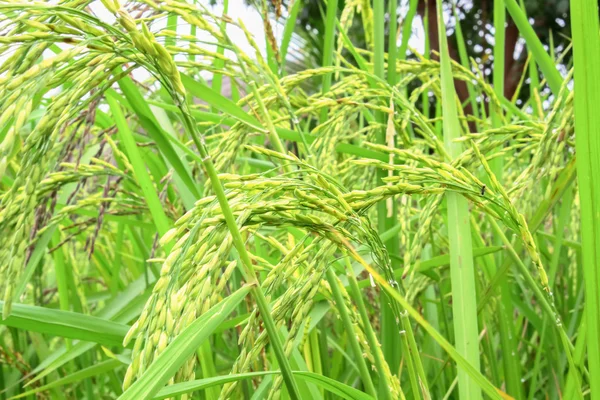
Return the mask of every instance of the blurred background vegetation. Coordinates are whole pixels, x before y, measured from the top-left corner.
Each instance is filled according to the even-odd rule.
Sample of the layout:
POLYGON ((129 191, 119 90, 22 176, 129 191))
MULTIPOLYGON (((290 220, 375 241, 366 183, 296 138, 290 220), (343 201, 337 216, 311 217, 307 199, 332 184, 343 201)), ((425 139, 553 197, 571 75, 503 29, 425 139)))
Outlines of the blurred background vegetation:
MULTIPOLYGON (((459 61, 459 51, 456 38, 456 27, 459 23, 465 40, 467 56, 477 63, 481 71, 491 80, 494 41, 493 12, 493 0, 465 1, 445 1, 445 18, 449 36, 449 46, 450 54, 455 60, 459 61)), ((563 57, 558 69, 564 74, 572 66, 572 53, 568 51, 570 46, 569 0, 527 0, 520 2, 539 38, 553 58, 563 57)), ((299 50, 300 54, 293 53, 291 48, 288 57, 301 61, 306 66, 315 67, 321 65, 325 28, 324 9, 322 0, 296 0, 280 2, 274 0, 269 2, 269 18, 277 22, 285 17, 277 17, 278 13, 284 15, 290 9, 294 1, 302 1, 295 32, 301 38, 302 46, 299 50)), ((523 39, 519 37, 518 28, 507 12, 505 34, 505 97, 511 99, 517 92, 519 106, 530 97, 530 81, 528 76, 523 82, 519 90, 519 82, 524 70, 528 65, 528 53, 523 39)), ((417 2, 417 12, 411 24, 411 44, 418 44, 424 55, 436 58, 439 50, 436 6, 435 1, 419 0, 398 0, 396 15, 398 26, 402 27, 411 2, 417 2), (431 16, 427 28, 423 24, 427 15, 431 16)), ((365 35, 362 17, 353 18, 352 26, 348 31, 348 36, 357 48, 372 50, 365 35)), ((457 89, 463 101, 469 97, 466 84, 456 81, 457 89)), ((252 0, 246 2, 261 12, 263 5, 262 1, 252 0)), ((343 10, 347 2, 352 0, 339 0, 339 11, 343 10)), ((549 89, 543 86, 541 95, 551 95, 549 89)), ((390 13, 386 19, 386 36, 389 31, 390 13)), ((398 29, 398 46, 400 46, 402 29, 398 29)), ((389 11, 389 1, 386 0, 385 9, 389 11)), ((470 106, 466 105, 465 112, 470 113, 470 106)), ((222 4, 222 0, 217 0, 212 4, 222 4)), ((359 4, 368 2, 353 0, 359 4)), ((386 41, 386 53, 389 46, 386 41)), ((290 69, 295 65, 291 62, 290 69)))

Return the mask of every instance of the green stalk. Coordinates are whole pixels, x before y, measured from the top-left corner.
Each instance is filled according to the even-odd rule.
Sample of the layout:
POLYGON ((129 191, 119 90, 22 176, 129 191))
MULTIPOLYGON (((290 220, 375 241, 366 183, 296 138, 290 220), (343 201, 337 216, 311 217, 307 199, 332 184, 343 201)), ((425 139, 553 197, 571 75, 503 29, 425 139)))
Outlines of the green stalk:
MULTIPOLYGON (((450 266, 452 289, 455 339, 457 351, 466 358, 475 370, 480 370, 475 282, 468 204, 466 199, 458 193, 446 193, 448 213, 448 232, 450 244, 450 253, 451 261, 450 266)), ((452 73, 441 0, 437 0, 437 8, 439 32, 443 123, 443 132, 445 147, 452 158, 458 157, 462 150, 460 143, 454 141, 461 136, 452 73)), ((470 399, 481 399, 481 390, 464 369, 459 366, 458 371, 458 385, 461 398, 470 399)))
MULTIPOLYGON (((270 117, 267 110, 254 82, 250 82, 250 86, 260 111, 265 121, 270 140, 273 145, 277 151, 283 154, 288 154, 282 143, 270 117)), ((282 161, 282 163, 286 172, 292 172, 288 163, 282 161)))
MULTIPOLYGON (((504 0, 496 0, 494 3, 494 15, 493 13, 495 36, 494 34, 493 63, 493 88, 496 95, 499 99, 504 96, 505 51, 505 26, 506 18, 504 4, 504 0)), ((495 110, 492 114, 493 123, 495 126, 500 125, 501 119, 501 114, 502 110, 495 110)), ((499 179, 501 178, 497 175, 499 179)))
MULTIPOLYGON (((458 14, 456 9, 456 5, 453 1, 452 6, 453 13, 456 23, 455 27, 456 31, 456 36, 457 44, 459 55, 460 62, 462 66, 468 69, 471 69, 471 67, 466 48, 465 41, 462 31, 461 25, 458 14)), ((466 82, 467 89, 469 94, 469 101, 471 104, 473 115, 477 118, 479 118, 479 109, 477 103, 477 95, 475 91, 474 85, 470 82, 466 82)))
POLYGON ((558 221, 556 225, 556 234, 554 240, 553 252, 548 274, 549 280, 549 285, 554 291, 554 285, 559 265, 560 257, 563 247, 564 231, 569 221, 571 212, 574 194, 572 190, 565 191, 559 211, 558 221))
POLYGON ((185 103, 180 103, 179 106, 182 112, 183 121, 186 131, 192 138, 202 157, 203 164, 221 208, 224 217, 232 237, 234 245, 242 262, 240 271, 247 283, 253 285, 251 292, 257 304, 259 311, 275 353, 285 383, 291 398, 295 400, 300 398, 298 387, 283 349, 280 337, 271 314, 270 308, 260 286, 251 260, 245 246, 244 240, 238 228, 236 220, 230 207, 221 181, 203 140, 199 138, 196 125, 193 120, 185 103))
MULTIPOLYGON (((496 0, 494 3, 494 17, 495 41, 493 51, 493 88, 495 93, 498 98, 504 98, 505 53, 505 15, 504 0, 496 0)), ((501 157, 497 157, 489 163, 497 179, 502 182, 503 161, 501 157)), ((495 128, 502 126, 502 109, 495 108, 491 110, 492 126, 495 128)))
POLYGON ((294 0, 291 10, 289 12, 289 16, 287 17, 284 29, 283 36, 280 47, 281 61, 281 68, 280 75, 283 76, 285 75, 285 66, 288 48, 295 28, 297 17, 302 5, 302 0, 294 0))
POLYGON ((397 47, 396 43, 397 23, 397 16, 396 12, 398 3, 397 0, 389 0, 389 15, 390 19, 389 26, 388 51, 388 70, 387 77, 388 83, 393 87, 396 83, 396 69, 397 47))
MULTIPOLYGON (((168 30, 177 31, 178 17, 178 15, 174 13, 169 13, 168 17, 167 18, 167 28, 168 30)), ((165 45, 171 46, 176 44, 176 40, 175 38, 170 36, 166 36, 165 39, 165 45)))
MULTIPOLYGON (((410 37, 412 33, 412 25, 414 17, 417 11, 418 0, 409 0, 409 8, 405 18, 402 22, 402 33, 401 44, 399 48, 397 56, 398 60, 405 60, 407 55, 408 44, 410 37)), ((408 127, 410 134, 410 138, 414 137, 414 133, 413 128, 411 124, 409 124, 408 127)), ((407 89, 402 87, 402 91, 405 96, 407 96, 407 89)))
POLYGON ((134 175, 141 188, 157 229, 157 232, 162 236, 169 230, 171 223, 166 215, 146 167, 146 164, 141 155, 131 131, 128 126, 122 110, 116 99, 112 96, 107 96, 106 98, 114 118, 118 130, 118 134, 125 151, 132 164, 134 171, 134 175))
MULTIPOLYGON (((318 325, 318 332, 319 348, 321 363, 321 369, 322 375, 328 377, 333 378, 330 372, 330 363, 331 361, 327 342, 328 336, 327 331, 326 320, 322 319, 318 325)), ((330 394, 326 391, 323 395, 323 399, 327 400, 330 398, 330 394)))
MULTIPOLYGON (((530 60, 528 69, 528 73, 530 80, 529 86, 530 88, 530 97, 529 101, 531 101, 533 106, 534 111, 542 109, 542 105, 539 102, 539 93, 540 83, 538 73, 537 64, 534 57, 532 57, 532 53, 530 49, 528 49, 529 55, 530 60)), ((520 6, 523 13, 526 17, 526 10, 525 5, 523 0, 520 0, 520 6)))
MULTIPOLYGON (((507 392, 516 399, 523 399, 522 385, 521 381, 522 377, 521 373, 520 356, 518 349, 518 344, 512 314, 514 306, 511 300, 511 296, 510 287, 506 279, 500 284, 500 297, 497 303, 497 309, 498 327, 500 335, 500 348, 502 352, 502 357, 504 369, 504 377, 506 384, 507 392)), ((491 261, 494 262, 494 256, 491 256, 491 261)), ((494 263, 494 270, 496 269, 494 263)))
MULTIPOLYGON (((430 58, 431 47, 429 33, 429 8, 425 6, 425 14, 423 18, 423 28, 425 33, 424 54, 424 59, 429 60, 430 58)), ((423 91, 422 96, 421 94, 422 111, 425 118, 429 118, 430 114, 429 105, 429 99, 428 95, 429 91, 423 91)), ((433 1, 429 0, 427 1, 433 1)))
POLYGON ((370 319, 365 306, 352 266, 348 257, 346 257, 346 267, 348 280, 350 288, 350 292, 358 310, 363 324, 365 328, 365 332, 369 346, 372 349, 375 362, 375 366, 379 375, 380 382, 379 389, 379 398, 386 399, 391 399, 392 397, 389 389, 390 385, 388 381, 386 371, 384 367, 384 360, 382 359, 375 333, 370 322, 370 319))
POLYGON ((326 274, 327 279, 331 289, 334 300, 340 314, 344 328, 348 334, 348 339, 355 357, 355 362, 359 370, 361 379, 367 393, 376 398, 377 394, 374 386, 359 344, 354 331, 353 325, 345 305, 344 299, 338 286, 339 283, 335 274, 331 268, 328 268, 326 274))
POLYGON ((411 35, 412 29, 412 23, 417 10, 418 0, 409 0, 409 9, 405 18, 402 24, 402 35, 401 44, 398 53, 398 60, 405 60, 408 47, 408 43, 411 35))
MULTIPOLYGON (((312 371, 320 375, 323 375, 322 366, 322 362, 320 353, 318 332, 317 329, 313 329, 309 334, 309 337, 307 345, 309 350, 308 353, 310 355, 312 362, 312 371)), ((323 394, 324 390, 321 390, 321 394, 323 394)))
MULTIPOLYGON (((552 186, 549 197, 544 199, 539 205, 537 211, 528 221, 528 225, 531 232, 536 232, 540 227, 548 214, 553 208, 556 203, 563 195, 566 189, 567 191, 574 180, 575 170, 575 159, 571 159, 567 165, 561 172, 552 186)), ((485 306, 495 288, 504 277, 511 264, 511 258, 505 258, 500 268, 490 282, 480 301, 479 307, 481 308, 485 306)), ((548 300, 541 290, 537 291, 533 288, 539 301, 543 303, 546 302, 549 304, 548 300)), ((523 247, 523 241, 517 241, 514 247, 514 254, 519 253, 523 247)), ((552 309, 552 305, 547 307, 541 307, 544 309, 552 309)), ((573 348, 571 344, 565 351, 573 348)), ((548 316, 553 317, 553 312, 548 316)), ((530 275, 528 270, 524 271, 530 275)))
POLYGON ((597 109, 600 102, 600 46, 598 12, 598 2, 593 0, 571 0, 571 24, 572 30, 575 76, 574 101, 577 160, 577 172, 581 209, 581 229, 583 266, 585 285, 587 328, 587 349, 591 400, 600 399, 600 342, 598 338, 600 327, 600 197, 598 190, 600 186, 600 114, 597 109))
MULTIPOLYGON (((409 302, 395 289, 372 267, 359 255, 345 239, 339 237, 342 241, 352 257, 364 267, 366 271, 370 273, 374 279, 401 307, 407 311, 410 315, 448 354, 456 363, 459 368, 464 369, 465 373, 472 379, 474 385, 482 388, 489 398, 502 400, 499 389, 495 388, 483 374, 477 369, 454 347, 420 315, 422 314, 411 306, 409 302)), ((476 337, 477 343, 480 338, 476 337)))
POLYGON ((557 321, 558 315, 557 310, 547 296, 542 290, 518 255, 516 251, 496 221, 491 217, 487 217, 495 234, 501 239, 509 253, 510 256, 517 266, 520 272, 525 278, 528 285, 533 291, 542 308, 553 325, 557 330, 560 337, 563 348, 572 372, 576 372, 575 376, 579 383, 581 382, 578 366, 576 365, 572 355, 572 345, 568 338, 561 320, 557 321))
MULTIPOLYGON (((323 56, 323 61, 322 66, 327 67, 331 66, 333 61, 333 51, 335 44, 335 34, 336 20, 338 5, 338 0, 328 0, 327 3, 326 19, 325 24, 325 32, 323 56)), ((327 93, 331 87, 332 73, 330 72, 323 76, 322 87, 321 89, 322 93, 327 93)), ((327 108, 322 108, 319 122, 322 123, 327 119, 327 108)))
POLYGON ((383 79, 385 74, 384 58, 385 50, 385 36, 384 32, 385 22, 385 17, 384 0, 374 0, 373 4, 374 24, 374 75, 383 79))
MULTIPOLYGON (((287 153, 276 131, 272 121, 254 82, 253 81, 250 85, 258 106, 260 112, 265 120, 270 140, 277 151, 283 154, 287 153)), ((314 372, 322 373, 321 365, 322 365, 320 356, 316 329, 309 334, 309 342, 307 343, 308 349, 308 355, 311 356, 311 362, 314 372)), ((287 174, 292 171, 291 165, 284 161, 283 168, 287 174)), ((305 143, 305 148, 308 149, 308 147, 305 143)))
POLYGON ((544 75, 550 88, 555 95, 558 95, 563 82, 563 80, 554 62, 545 50, 541 42, 527 18, 527 17, 515 0, 505 0, 506 7, 524 39, 535 60, 538 64, 544 75))
MULTIPOLYGON (((500 300, 498 304, 498 316, 501 350, 507 391, 517 399, 523 399, 520 366, 517 349, 517 344, 514 339, 515 335, 515 329, 511 314, 512 306, 510 288, 506 279, 500 284, 500 300)), ((504 98, 505 76, 505 31, 506 13, 504 0, 495 0, 494 5, 494 17, 495 39, 493 51, 494 58, 493 65, 493 88, 497 98, 504 98)), ((490 161, 490 166, 499 183, 503 183, 504 157, 497 157, 490 161)), ((501 108, 490 109, 493 128, 500 128, 503 124, 503 113, 501 108)), ((496 235, 493 239, 495 245, 500 245, 501 239, 496 235)), ((503 254, 499 253, 496 258, 501 263, 503 254)), ((496 270, 495 264, 493 270, 496 270)))
POLYGON ((405 334, 407 340, 410 353, 411 353, 417 376, 419 380, 419 389, 421 393, 425 399, 430 399, 429 387, 424 369, 421 360, 420 353, 418 349, 410 321, 408 317, 408 313, 404 311, 401 316, 401 321, 405 334))
MULTIPOLYGON (((584 313, 580 322, 577 334, 577 342, 574 351, 574 358, 579 363, 583 363, 586 356, 586 339, 587 333, 586 314, 584 313)), ((570 371, 567 380, 564 393, 567 395, 567 398, 572 398, 576 396, 580 399, 582 396, 580 387, 576 387, 579 383, 576 372, 570 371)))
MULTIPOLYGON (((59 307, 61 310, 68 311, 70 310, 68 283, 64 254, 64 249, 60 246, 53 254, 55 270, 55 276, 59 298, 59 307)), ((53 247, 57 246, 60 242, 60 234, 55 232, 52 242, 53 247)), ((71 339, 65 339, 65 345, 67 349, 71 348, 71 339)))
MULTIPOLYGON (((514 325, 512 321, 512 314, 513 306, 511 299, 510 287, 506 278, 500 284, 500 297, 497 303, 496 311, 500 338, 500 348, 502 352, 502 360, 504 367, 504 375, 506 383, 507 392, 517 398, 522 398, 521 369, 518 352, 514 325)), ((490 254, 482 257, 482 262, 485 266, 486 278, 491 279, 497 270, 497 266, 494 255, 490 254)), ((471 216, 471 224, 473 231, 473 241, 476 246, 483 246, 484 242, 475 219, 471 216)), ((495 384, 501 382, 497 372, 497 362, 494 356, 490 356, 490 367, 495 384)), ((484 346, 488 346, 488 339, 489 335, 484 340, 484 346)), ((482 319, 484 318, 483 313, 479 313, 482 319)), ((488 354, 494 354, 491 350, 488 354)), ((490 343, 488 347, 493 347, 490 343)), ((491 321, 495 318, 489 318, 491 321)))
MULTIPOLYGON (((412 392, 412 398, 416 400, 422 400, 421 393, 419 386, 416 369, 414 363, 413 357, 413 353, 411 352, 407 337, 406 331, 402 330, 400 333, 400 343, 402 348, 403 360, 402 365, 406 365, 408 373, 410 385, 412 392)), ((402 371, 400 368, 399 377, 402 371)))
MULTIPOLYGON (((216 92, 220 94, 222 86, 223 75, 219 73, 215 73, 213 76, 212 85, 212 89, 216 92)), ((213 64, 215 70, 219 70, 223 69, 224 64, 224 60, 219 58, 215 58, 213 64)), ((226 21, 222 19, 220 26, 220 32, 225 35, 226 32, 226 21)), ((223 5, 223 15, 227 15, 229 0, 224 0, 223 5)), ((221 45, 217 45, 217 54, 223 55, 225 51, 225 47, 221 45)), ((230 79, 233 81, 233 78, 230 79)))
MULTIPOLYGON (((433 328, 439 331, 439 321, 438 308, 435 302, 441 302, 437 294, 433 285, 429 285, 424 292, 422 301, 424 304, 423 314, 426 320, 430 322, 433 328)), ((442 358, 441 348, 439 346, 430 336, 426 336, 423 348, 424 353, 431 355, 432 358, 426 358, 424 366, 426 372, 435 372, 437 367, 435 358, 440 359, 442 358)), ((434 384, 433 380, 431 383, 434 398, 439 398, 442 396, 441 391, 446 384, 444 374, 440 373, 440 384, 434 384)))
MULTIPOLYGON (((214 351, 211 344, 209 340, 206 340, 200 347, 196 352, 199 360, 203 378, 209 378, 213 377, 218 376, 214 363, 213 357, 214 351)), ((219 388, 213 387, 205 389, 205 399, 210 400, 218 399, 220 393, 219 388)))
MULTIPOLYGON (((528 400, 533 400, 536 389, 539 372, 538 372, 541 368, 541 360, 543 352, 541 351, 536 352, 533 366, 532 371, 534 371, 530 383, 530 388, 528 398, 528 400)), ((540 347, 543 348, 543 344, 547 338, 546 333, 547 335, 547 324, 544 324, 540 336, 540 347)), ((568 389, 568 383, 567 386, 568 389)))
MULTIPOLYGON (((399 345, 399 338, 397 334, 398 324, 396 323, 392 308, 390 306, 386 295, 382 292, 380 296, 382 349, 386 360, 392 370, 396 369, 400 362, 399 345)), ((383 0, 374 0, 373 5, 373 9, 374 21, 373 25, 374 31, 374 75, 382 80, 385 79, 385 67, 384 63, 385 45, 385 36, 384 32, 385 22, 385 9, 383 0)), ((395 219, 388 218, 387 205, 385 201, 382 201, 377 204, 377 211, 378 231, 382 233, 386 231, 388 227, 395 225, 395 219)), ((384 243, 390 252, 399 245, 397 238, 393 238, 384 243)), ((385 144, 386 136, 386 132, 382 129, 378 134, 377 141, 382 144, 385 144)), ((386 172, 378 169, 377 174, 379 183, 386 176, 386 172)), ((384 116, 378 111, 375 116, 378 122, 384 123, 384 116)), ((394 201, 392 215, 395 216, 396 205, 394 201)))

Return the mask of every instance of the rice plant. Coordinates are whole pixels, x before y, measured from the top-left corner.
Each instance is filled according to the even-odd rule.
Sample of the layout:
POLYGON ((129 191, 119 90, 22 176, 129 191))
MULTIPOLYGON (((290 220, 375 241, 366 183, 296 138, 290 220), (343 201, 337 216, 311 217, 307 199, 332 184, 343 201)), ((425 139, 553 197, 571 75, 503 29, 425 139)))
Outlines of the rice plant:
POLYGON ((420 2, 332 0, 319 3, 324 32, 318 64, 292 69, 287 65, 303 2, 258 2, 266 46, 260 45, 243 18, 236 20, 227 15, 229 0, 218 15, 204 2, 177 0, 72 0, 42 1, 0 0, 0 285, 2 317, 0 321, 0 399, 451 399, 600 399, 600 282, 598 277, 600 141, 600 44, 597 1, 571 0, 573 66, 560 63, 563 56, 547 51, 528 21, 525 8, 514 0, 494 1, 493 72, 487 73, 467 54, 455 2, 429 4, 419 23, 415 18, 420 2), (518 86, 529 85, 529 99, 505 98, 505 28, 507 17, 514 21, 529 55, 518 86), (413 24, 436 25, 438 37, 426 35, 423 55, 408 44, 413 24), (460 54, 455 60, 449 49, 445 17, 453 16, 460 54), (364 44, 352 43, 356 24, 364 31, 364 44), (439 51, 429 52, 431 40, 439 44, 439 51))

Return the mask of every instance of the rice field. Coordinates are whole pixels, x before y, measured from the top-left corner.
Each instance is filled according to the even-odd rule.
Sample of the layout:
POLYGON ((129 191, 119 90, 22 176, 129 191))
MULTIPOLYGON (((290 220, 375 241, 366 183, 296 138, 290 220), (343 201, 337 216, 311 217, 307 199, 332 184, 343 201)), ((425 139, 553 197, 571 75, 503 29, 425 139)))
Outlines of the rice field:
POLYGON ((304 0, 251 3, 262 16, 259 36, 246 18, 230 18, 227 10, 241 5, 224 0, 221 14, 205 2, 177 0, 68 0, 46 1, 0 0, 0 400, 11 399, 462 399, 600 399, 600 112, 600 33, 597 1, 570 0, 570 44, 558 55, 540 39, 528 21, 527 8, 515 0, 494 0, 492 64, 489 73, 467 53, 455 1, 428 3, 436 13, 419 13, 419 1, 319 0, 322 34, 317 65, 289 61, 303 43, 298 34, 304 0), (506 98, 505 28, 511 20, 528 55, 518 83, 523 95, 506 98), (417 24, 437 26, 437 38, 424 28, 424 52, 410 46, 411 32, 417 24))

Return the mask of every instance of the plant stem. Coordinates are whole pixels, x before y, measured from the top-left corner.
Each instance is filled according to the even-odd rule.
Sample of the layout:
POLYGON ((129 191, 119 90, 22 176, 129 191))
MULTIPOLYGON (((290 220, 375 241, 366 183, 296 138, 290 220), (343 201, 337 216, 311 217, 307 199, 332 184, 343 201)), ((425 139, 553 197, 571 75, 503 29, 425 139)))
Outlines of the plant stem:
POLYGON ((420 312, 413 308, 405 298, 396 290, 372 267, 356 252, 347 241, 342 240, 353 259, 360 263, 373 277, 388 294, 404 309, 413 317, 416 321, 455 361, 459 367, 463 368, 468 375, 472 378, 476 386, 481 387, 490 398, 499 400, 502 398, 499 393, 499 390, 492 385, 479 370, 475 369, 471 363, 463 356, 438 332, 421 316, 420 312))
MULTIPOLYGON (((450 272, 451 276, 455 338, 457 351, 464 356, 474 369, 480 370, 476 297, 471 232, 469 220, 469 212, 467 200, 461 195, 457 193, 446 193, 448 213, 448 232, 450 244, 450 272)), ((437 0, 437 7, 440 49, 443 127, 444 144, 449 154, 453 159, 461 154, 461 145, 455 141, 460 135, 460 131, 453 78, 452 73, 441 0, 437 0)), ((481 390, 463 368, 458 367, 458 382, 460 398, 468 399, 481 399, 481 390)))
MULTIPOLYGON (((325 34, 323 52, 323 60, 322 67, 328 67, 332 65, 333 57, 333 50, 335 43, 335 36, 336 20, 338 5, 338 0, 328 0, 327 3, 325 34)), ((332 71, 323 76, 322 87, 321 89, 322 93, 327 93, 331 87, 332 75, 332 71)), ((323 108, 321 111, 319 122, 322 123, 327 119, 327 109, 323 108)))
POLYGON ((294 400, 300 399, 299 390, 284 352, 279 333, 270 312, 270 308, 262 291, 249 255, 224 191, 223 186, 203 140, 197 133, 195 124, 189 113, 186 103, 180 103, 179 106, 182 112, 183 120, 186 130, 193 140, 201 155, 205 169, 219 203, 227 225, 232 236, 233 242, 242 262, 240 270, 246 281, 253 286, 251 292, 256 301, 263 322, 267 331, 281 370, 283 378, 287 387, 290 397, 294 400))
POLYGON ((341 319, 345 329, 348 334, 348 338, 355 357, 355 361, 358 367, 361 379, 367 393, 376 398, 377 394, 374 386, 359 344, 355 334, 354 333, 354 328, 339 287, 339 283, 335 274, 331 268, 328 268, 326 274, 327 279, 332 292, 333 297, 340 314, 341 319))
POLYGON ((487 217, 490 223, 494 232, 502 241, 506 247, 511 257, 519 269, 521 273, 525 278, 528 285, 533 291, 542 308, 546 313, 545 315, 552 319, 561 339, 566 356, 570 367, 573 372, 577 372, 577 378, 579 382, 581 381, 578 370, 578 366, 575 365, 572 353, 571 344, 564 329, 562 322, 558 318, 558 314, 554 305, 548 298, 548 295, 542 290, 518 255, 508 239, 496 221, 492 217, 487 217))
POLYGON ((386 371, 384 368, 384 364, 375 333, 372 328, 368 314, 355 276, 354 271, 350 262, 349 257, 345 257, 346 265, 347 275, 351 293, 360 314, 369 346, 372 350, 376 368, 378 373, 381 384, 379 386, 379 398, 386 399, 391 399, 392 397, 389 388, 390 383, 388 381, 386 371))
POLYGON ((600 28, 598 18, 598 2, 593 0, 571 0, 571 20, 575 73, 575 118, 577 165, 577 174, 581 207, 581 227, 583 266, 585 281, 585 288, 587 320, 587 349, 590 378, 590 386, 591 400, 600 399, 600 342, 598 338, 600 326, 600 195, 597 191, 600 186, 600 115, 597 108, 600 103, 600 41, 598 34, 600 28))
POLYGON ((525 14, 515 0, 504 0, 507 8, 512 18, 526 42, 527 46, 532 53, 541 70, 546 78, 548 84, 554 94, 558 94, 562 85, 563 80, 554 62, 545 50, 543 45, 531 25, 525 14))

